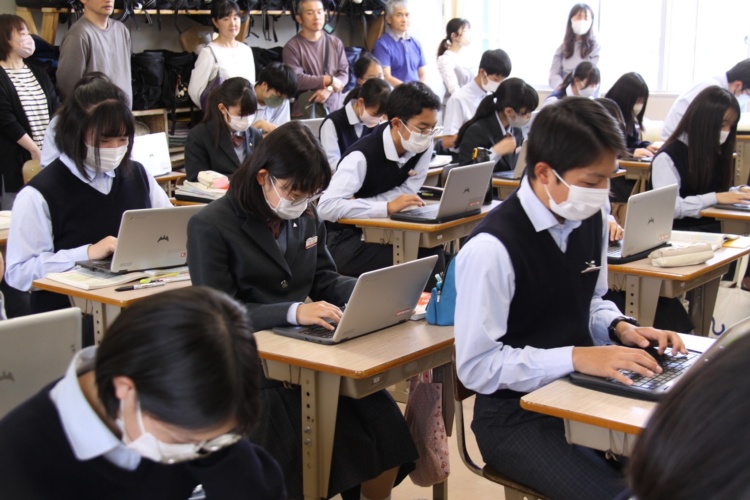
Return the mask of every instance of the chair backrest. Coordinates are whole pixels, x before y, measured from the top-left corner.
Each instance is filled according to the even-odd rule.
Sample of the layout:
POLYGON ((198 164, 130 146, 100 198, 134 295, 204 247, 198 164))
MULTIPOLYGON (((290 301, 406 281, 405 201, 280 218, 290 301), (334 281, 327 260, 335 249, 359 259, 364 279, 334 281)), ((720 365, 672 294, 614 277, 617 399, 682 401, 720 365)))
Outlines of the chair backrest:
POLYGON ((24 184, 28 183, 29 181, 41 171, 41 166, 39 160, 27 160, 22 167, 22 173, 24 184))

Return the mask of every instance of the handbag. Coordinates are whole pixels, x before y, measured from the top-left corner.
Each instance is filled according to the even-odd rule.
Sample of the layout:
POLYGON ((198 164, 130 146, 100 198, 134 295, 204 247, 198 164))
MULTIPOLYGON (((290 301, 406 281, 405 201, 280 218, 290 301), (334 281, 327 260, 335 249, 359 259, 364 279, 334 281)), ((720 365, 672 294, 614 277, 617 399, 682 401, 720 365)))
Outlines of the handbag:
POLYGON ((405 412, 405 419, 409 428, 419 454, 415 469, 408 475, 416 485, 424 487, 433 485, 444 481, 450 474, 448 438, 442 412, 442 383, 436 383, 431 381, 431 372, 427 371, 412 378, 410 382, 410 389, 405 412))
POLYGON ((454 325, 454 317, 456 301, 455 272, 455 257, 449 264, 443 277, 441 275, 437 284, 433 289, 426 311, 426 319, 429 324, 443 326, 450 326, 454 325))
MULTIPOLYGON (((210 46, 206 46, 210 51, 214 59, 215 67, 215 75, 212 77, 210 77, 205 89, 203 91, 200 96, 200 105, 202 110, 206 111, 207 101, 209 96, 212 91, 217 88, 222 84, 224 80, 221 76, 221 70, 219 66, 218 61, 213 50, 210 46)), ((214 74, 213 70, 211 74, 214 74)))
MULTIPOLYGON (((328 110, 324 103, 310 102, 310 99, 318 90, 309 90, 299 93, 295 99, 295 103, 292 115, 292 119, 306 119, 321 118, 327 116, 328 110)), ((328 71, 329 51, 329 42, 328 35, 324 34, 325 42, 323 68, 324 73, 328 71)))

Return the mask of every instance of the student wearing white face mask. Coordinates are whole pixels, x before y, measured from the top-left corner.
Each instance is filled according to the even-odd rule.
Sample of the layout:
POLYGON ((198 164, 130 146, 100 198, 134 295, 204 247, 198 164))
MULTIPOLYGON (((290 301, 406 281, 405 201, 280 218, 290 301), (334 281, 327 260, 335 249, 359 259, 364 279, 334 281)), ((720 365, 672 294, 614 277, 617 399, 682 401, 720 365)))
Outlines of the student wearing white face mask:
POLYGON ((558 88, 562 82, 564 77, 575 69, 577 65, 584 61, 589 61, 597 66, 599 60, 600 46, 595 36, 593 27, 594 17, 591 7, 583 3, 578 3, 573 6, 569 14, 563 42, 555 53, 550 70, 549 79, 549 86, 554 89, 558 88))
POLYGON ((583 61, 575 67, 573 71, 566 75, 558 88, 547 96, 543 104, 543 106, 554 102, 569 96, 577 96, 589 98, 593 98, 598 91, 601 77, 599 69, 591 61, 583 61))
MULTIPOLYGON (((29 290, 33 280, 45 277, 47 273, 67 271, 78 261, 102 259, 112 254, 116 245, 122 213, 131 209, 172 207, 165 192, 141 164, 130 160, 135 124, 125 95, 115 89, 112 94, 124 97, 99 101, 99 96, 113 83, 100 79, 75 89, 68 98, 59 119, 55 139, 62 154, 35 177, 20 191, 15 203, 8 241, 6 279, 13 287, 23 291, 29 290)), ((71 307, 67 297, 50 292, 34 291, 31 296, 32 313, 71 307)))
POLYGON ((631 156, 638 158, 651 157, 659 149, 648 141, 642 141, 643 122, 649 95, 649 88, 645 81, 639 73, 631 72, 620 77, 606 94, 606 98, 612 99, 619 107, 623 115, 625 126, 626 147, 631 156))
POLYGON ((640 348, 654 343, 662 354, 667 345, 684 354, 684 345, 676 333, 639 326, 633 318, 624 317, 614 304, 601 298, 607 290, 607 223, 609 180, 616 169, 616 157, 625 147, 618 125, 597 102, 572 96, 542 109, 531 127, 527 152, 527 172, 518 190, 485 217, 456 256, 455 346, 458 377, 465 386, 477 392, 472 426, 484 461, 495 470, 552 498, 579 500, 613 498, 626 486, 621 474, 598 452, 566 443, 563 420, 526 411, 520 407, 520 397, 574 371, 615 378, 628 385, 633 383, 617 370, 626 369, 650 377, 662 370, 653 358, 640 348))
POLYGON ((251 83, 242 77, 235 77, 225 81, 209 95, 206 112, 202 122, 189 131, 185 147, 185 168, 188 181, 196 181, 200 171, 211 170, 230 176, 236 171, 247 157, 251 155, 254 149, 262 139, 262 132, 250 126, 253 122, 257 107, 257 99, 251 83))
POLYGON ((532 87, 519 78, 508 78, 501 83, 495 93, 484 98, 473 118, 464 124, 459 131, 456 143, 459 149, 459 165, 472 163, 474 148, 485 148, 491 151, 491 160, 496 162, 494 171, 505 171, 514 169, 519 149, 524 141, 523 128, 530 122, 531 114, 538 105, 538 94, 532 87))

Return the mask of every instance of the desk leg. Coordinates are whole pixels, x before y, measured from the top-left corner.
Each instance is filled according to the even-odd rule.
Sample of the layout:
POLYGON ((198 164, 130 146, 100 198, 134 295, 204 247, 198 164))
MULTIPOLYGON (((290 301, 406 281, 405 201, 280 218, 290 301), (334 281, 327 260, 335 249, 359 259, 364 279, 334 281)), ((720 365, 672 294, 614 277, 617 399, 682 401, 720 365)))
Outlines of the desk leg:
POLYGON ((416 260, 418 255, 420 233, 413 231, 392 230, 392 236, 393 258, 394 264, 398 264, 411 261, 416 260))
POLYGON ((302 433, 303 464, 303 492, 306 499, 317 499, 327 497, 335 429, 341 377, 337 375, 302 368, 301 373, 302 433))
POLYGON ((690 301, 690 314, 694 327, 695 332, 702 336, 708 336, 710 332, 713 313, 720 284, 721 278, 719 277, 693 290, 692 297, 690 301))
POLYGON ((635 318, 644 326, 652 326, 654 321, 656 308, 662 283, 660 279, 634 276, 628 275, 626 278, 626 294, 625 313, 635 318))
MULTIPOLYGON (((106 331, 112 323, 120 314, 121 308, 111 305, 97 302, 93 302, 94 344, 98 345, 100 344, 106 331)), ((86 311, 86 300, 74 298, 74 302, 77 307, 81 308, 82 311, 86 311)))

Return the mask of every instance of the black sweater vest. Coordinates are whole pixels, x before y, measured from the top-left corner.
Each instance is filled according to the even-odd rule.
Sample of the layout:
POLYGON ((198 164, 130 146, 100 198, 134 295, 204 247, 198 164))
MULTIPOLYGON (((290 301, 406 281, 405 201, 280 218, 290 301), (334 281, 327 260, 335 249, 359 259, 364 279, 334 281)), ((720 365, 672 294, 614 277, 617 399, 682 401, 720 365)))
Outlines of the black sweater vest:
MULTIPOLYGON (((602 214, 598 213, 582 222, 581 226, 570 233, 565 254, 561 251, 548 231, 537 232, 523 208, 517 194, 513 193, 478 225, 469 238, 481 233, 488 233, 499 239, 508 251, 515 273, 515 291, 508 313, 507 332, 500 340, 511 347, 520 348, 527 346, 546 349, 568 346, 592 346, 593 342, 589 329, 590 307, 599 271, 581 273, 593 261, 599 267, 601 260, 603 229, 602 214)), ((509 390, 498 390, 494 397, 509 398, 520 397, 520 393, 509 390)))
POLYGON ((345 107, 337 110, 330 114, 324 119, 323 124, 329 120, 332 122, 336 131, 339 149, 342 155, 356 142, 360 139, 370 134, 373 129, 365 126, 363 128, 361 137, 358 137, 353 126, 349 122, 345 107))

